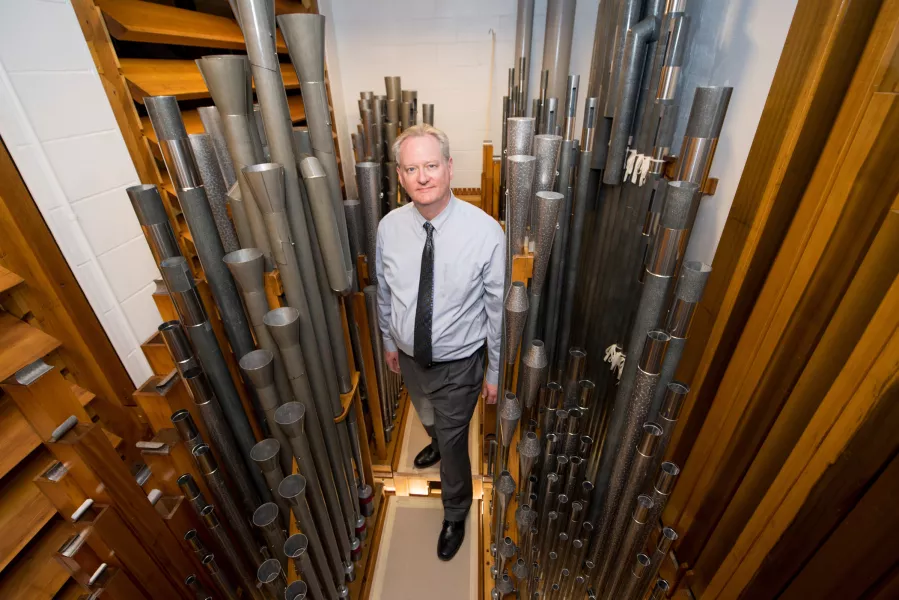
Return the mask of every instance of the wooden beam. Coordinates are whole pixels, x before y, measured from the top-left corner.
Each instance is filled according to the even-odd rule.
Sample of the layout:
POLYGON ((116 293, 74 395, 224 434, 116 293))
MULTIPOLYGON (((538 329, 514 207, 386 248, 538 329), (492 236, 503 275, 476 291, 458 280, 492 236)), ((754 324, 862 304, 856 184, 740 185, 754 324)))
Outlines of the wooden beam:
POLYGON ((738 339, 813 172, 857 66, 882 0, 866 0, 848 3, 841 0, 799 0, 750 152, 715 256, 714 269, 696 313, 689 340, 676 378, 692 385, 667 457, 683 465, 705 418, 738 339))

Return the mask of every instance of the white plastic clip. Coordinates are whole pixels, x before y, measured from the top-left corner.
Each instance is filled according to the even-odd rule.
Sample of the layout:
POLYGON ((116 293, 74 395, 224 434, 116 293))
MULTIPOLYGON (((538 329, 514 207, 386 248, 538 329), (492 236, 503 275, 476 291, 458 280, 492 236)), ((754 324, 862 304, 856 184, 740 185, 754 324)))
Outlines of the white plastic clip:
POLYGON ((622 375, 626 356, 621 350, 620 346, 613 344, 606 349, 604 357, 604 361, 610 363, 610 371, 616 371, 617 369, 616 379, 620 380, 622 375))

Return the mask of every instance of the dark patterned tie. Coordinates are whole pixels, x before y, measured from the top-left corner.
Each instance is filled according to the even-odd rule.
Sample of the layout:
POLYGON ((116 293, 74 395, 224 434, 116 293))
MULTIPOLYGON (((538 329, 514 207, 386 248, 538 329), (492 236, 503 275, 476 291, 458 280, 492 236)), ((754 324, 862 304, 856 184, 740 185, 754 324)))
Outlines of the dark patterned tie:
POLYGON ((423 226, 426 232, 427 237, 422 254, 417 305, 415 320, 414 341, 414 360, 423 367, 429 367, 432 362, 432 326, 434 291, 434 249, 433 236, 434 226, 429 222, 425 222, 423 226))

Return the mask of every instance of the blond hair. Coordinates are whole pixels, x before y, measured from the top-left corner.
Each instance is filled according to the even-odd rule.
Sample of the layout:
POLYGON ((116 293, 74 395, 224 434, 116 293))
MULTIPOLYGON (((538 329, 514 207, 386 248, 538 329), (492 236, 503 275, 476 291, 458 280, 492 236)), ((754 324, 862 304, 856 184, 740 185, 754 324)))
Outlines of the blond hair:
POLYGON ((398 136, 393 144, 392 149, 394 159, 398 164, 402 144, 409 138, 431 136, 438 142, 444 159, 448 161, 450 158, 450 149, 448 137, 443 131, 429 124, 419 124, 406 129, 398 136))

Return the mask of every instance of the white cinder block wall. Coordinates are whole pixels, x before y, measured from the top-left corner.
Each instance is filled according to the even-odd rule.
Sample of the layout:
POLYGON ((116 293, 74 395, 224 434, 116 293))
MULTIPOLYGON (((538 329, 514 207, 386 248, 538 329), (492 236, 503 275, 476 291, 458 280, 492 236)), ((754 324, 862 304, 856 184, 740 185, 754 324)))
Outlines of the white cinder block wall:
POLYGON ((124 189, 140 182, 108 101, 74 11, 67 0, 0 0, 0 136, 15 162, 38 207, 135 385, 141 385, 152 373, 139 345, 154 332, 161 320, 151 296, 158 271, 124 189))

